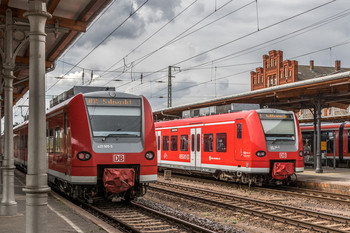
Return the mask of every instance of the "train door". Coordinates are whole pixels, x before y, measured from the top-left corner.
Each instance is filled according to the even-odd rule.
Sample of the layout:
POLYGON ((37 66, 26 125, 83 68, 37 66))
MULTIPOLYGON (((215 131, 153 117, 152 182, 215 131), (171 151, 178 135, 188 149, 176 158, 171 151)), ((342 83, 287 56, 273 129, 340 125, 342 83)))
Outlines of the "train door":
POLYGON ((161 131, 156 131, 156 136, 157 140, 156 138, 157 144, 157 160, 159 164, 161 160, 161 131))
POLYGON ((196 169, 200 168, 201 166, 201 128, 194 128, 192 129, 191 130, 191 153, 190 166, 195 168, 196 169))

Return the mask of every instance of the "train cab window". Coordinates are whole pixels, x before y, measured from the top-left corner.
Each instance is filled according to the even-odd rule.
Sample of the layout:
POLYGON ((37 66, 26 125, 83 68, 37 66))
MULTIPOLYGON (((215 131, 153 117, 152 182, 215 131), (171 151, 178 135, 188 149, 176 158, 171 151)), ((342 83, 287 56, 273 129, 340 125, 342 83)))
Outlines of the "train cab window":
POLYGON ((216 136, 216 151, 219 152, 226 152, 226 144, 227 146, 226 141, 226 133, 217 133, 216 136))
POLYGON ((58 153, 62 152, 60 150, 60 128, 55 128, 55 151, 53 152, 58 153))
POLYGON ((191 136, 191 150, 192 152, 195 151, 195 147, 194 143, 195 141, 195 137, 193 133, 191 136))
POLYGON ((163 136, 163 149, 164 151, 168 151, 169 149, 169 136, 163 136))
POLYGON ((181 135, 180 144, 180 150, 183 151, 188 151, 188 135, 181 135))
POLYGON ((237 123, 237 139, 242 139, 242 124, 241 123, 237 123))
POLYGON ((171 151, 177 151, 178 137, 177 135, 173 135, 172 137, 171 135, 171 151))
POLYGON ((207 152, 212 152, 213 150, 213 134, 204 134, 204 151, 207 152))
POLYGON ((52 153, 54 152, 54 131, 55 130, 51 129, 49 131, 49 152, 52 153))

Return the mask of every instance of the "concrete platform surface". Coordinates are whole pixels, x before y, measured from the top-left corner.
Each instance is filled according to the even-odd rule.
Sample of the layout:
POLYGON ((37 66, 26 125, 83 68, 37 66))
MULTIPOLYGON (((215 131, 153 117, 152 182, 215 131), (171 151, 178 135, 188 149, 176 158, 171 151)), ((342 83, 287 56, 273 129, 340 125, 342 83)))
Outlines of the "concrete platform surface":
MULTIPOLYGON (((92 233, 119 232, 121 231, 115 229, 101 220, 93 216, 84 210, 61 197, 53 192, 50 192, 48 196, 47 221, 47 231, 51 233, 56 233, 77 232, 81 233, 85 232, 92 233)), ((25 233, 26 231, 25 217, 26 211, 26 198, 25 194, 22 190, 24 187, 25 174, 15 171, 15 201, 17 202, 18 214, 14 216, 0 216, 0 233, 25 233)), ((2 183, 0 189, 0 200, 2 200, 2 183)))
POLYGON ((301 187, 317 189, 322 191, 346 194, 350 195, 350 168, 338 168, 326 167, 322 167, 324 173, 316 173, 314 168, 305 168, 305 172, 297 174, 297 186, 301 187))

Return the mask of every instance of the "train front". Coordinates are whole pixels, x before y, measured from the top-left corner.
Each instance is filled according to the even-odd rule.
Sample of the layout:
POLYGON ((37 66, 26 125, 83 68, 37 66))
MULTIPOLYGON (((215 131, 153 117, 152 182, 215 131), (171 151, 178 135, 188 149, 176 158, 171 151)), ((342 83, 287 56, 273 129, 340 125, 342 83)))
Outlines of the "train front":
POLYGON ((263 129, 264 139, 264 143, 259 144, 265 147, 256 150, 257 161, 264 161, 266 167, 269 167, 270 174, 268 178, 278 184, 283 182, 285 183, 290 181, 292 175, 296 172, 300 172, 304 171, 304 166, 303 149, 301 132, 298 121, 294 113, 275 109, 262 109, 257 111, 263 129))
MULTIPOLYGON (((157 166, 155 136, 153 117, 150 105, 144 97, 122 93, 114 92, 91 92, 83 95, 85 104, 90 132, 89 132, 91 144, 91 149, 87 151, 83 144, 78 142, 86 142, 79 131, 79 126, 76 130, 72 121, 72 144, 76 143, 72 148, 76 154, 75 161, 72 161, 72 165, 77 165, 76 172, 79 172, 79 166, 85 167, 84 171, 89 173, 88 176, 95 177, 96 184, 80 191, 87 197, 99 196, 103 195, 111 199, 129 199, 137 196, 141 196, 145 193, 147 184, 157 180, 157 166)), ((75 117, 71 115, 71 120, 75 117)))

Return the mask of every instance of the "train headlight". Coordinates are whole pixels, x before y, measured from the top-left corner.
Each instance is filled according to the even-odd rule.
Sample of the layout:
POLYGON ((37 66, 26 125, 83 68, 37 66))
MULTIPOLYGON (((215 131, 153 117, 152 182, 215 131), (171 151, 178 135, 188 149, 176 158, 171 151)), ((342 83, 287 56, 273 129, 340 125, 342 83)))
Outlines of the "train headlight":
POLYGON ((304 155, 303 151, 299 151, 299 156, 302 157, 303 157, 303 153, 304 155))
POLYGON ((145 155, 145 158, 149 160, 153 160, 155 156, 155 155, 152 151, 148 151, 145 155))
POLYGON ((86 161, 90 159, 91 158, 91 154, 89 152, 81 151, 83 152, 79 152, 77 155, 77 158, 82 161, 86 161))
POLYGON ((257 151, 256 154, 257 157, 264 157, 266 154, 266 152, 264 151, 257 151))

